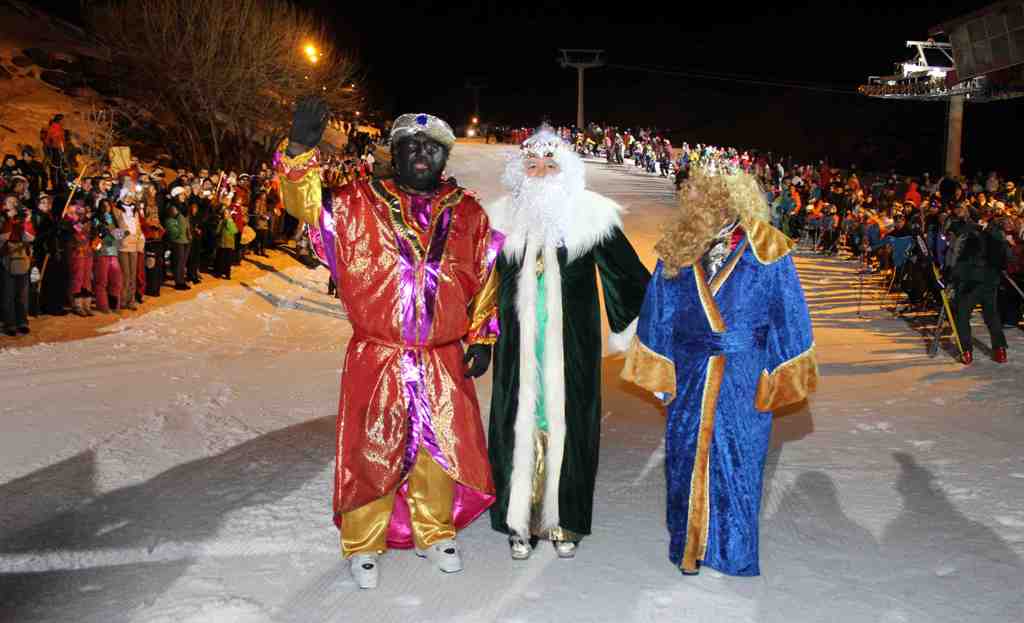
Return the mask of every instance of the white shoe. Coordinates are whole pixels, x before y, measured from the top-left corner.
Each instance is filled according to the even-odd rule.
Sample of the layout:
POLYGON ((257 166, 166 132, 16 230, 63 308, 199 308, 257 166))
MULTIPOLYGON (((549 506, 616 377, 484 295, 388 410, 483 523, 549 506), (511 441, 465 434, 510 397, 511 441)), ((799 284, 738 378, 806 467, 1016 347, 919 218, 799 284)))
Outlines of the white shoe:
POLYGON ((357 584, 361 589, 370 589, 377 588, 379 579, 378 562, 378 555, 375 553, 367 554, 356 554, 351 557, 350 562, 350 570, 353 578, 357 584))
POLYGON ((553 545, 559 558, 566 559, 570 559, 575 557, 577 546, 576 542, 568 541, 553 541, 553 545))
POLYGON ((425 550, 421 550, 417 549, 417 556, 428 559, 438 567, 443 573, 456 573, 463 570, 463 565, 457 543, 452 539, 448 539, 434 544, 430 546, 425 550))
POLYGON ((517 535, 511 535, 509 538, 509 542, 512 560, 525 560, 530 558, 533 549, 530 544, 529 541, 517 535))

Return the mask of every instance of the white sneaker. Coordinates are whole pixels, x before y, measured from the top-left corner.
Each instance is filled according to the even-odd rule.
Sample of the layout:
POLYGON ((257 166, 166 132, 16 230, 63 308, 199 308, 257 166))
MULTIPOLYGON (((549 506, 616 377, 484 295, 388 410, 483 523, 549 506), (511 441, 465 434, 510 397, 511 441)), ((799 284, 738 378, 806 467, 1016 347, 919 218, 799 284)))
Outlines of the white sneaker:
POLYGON ((425 550, 416 549, 417 556, 428 559, 438 567, 443 573, 456 573, 463 570, 463 565, 457 543, 452 539, 448 539, 434 544, 430 546, 425 550))
POLYGON ((512 560, 525 560, 530 558, 533 549, 530 544, 529 541, 517 535, 510 535, 509 542, 512 560))
POLYGON ((553 545, 559 558, 566 559, 570 559, 575 557, 577 546, 576 542, 568 541, 553 541, 553 545))
POLYGON ((370 589, 377 588, 379 576, 378 565, 378 556, 375 552, 366 554, 356 554, 351 557, 350 562, 350 569, 352 577, 361 589, 370 589))

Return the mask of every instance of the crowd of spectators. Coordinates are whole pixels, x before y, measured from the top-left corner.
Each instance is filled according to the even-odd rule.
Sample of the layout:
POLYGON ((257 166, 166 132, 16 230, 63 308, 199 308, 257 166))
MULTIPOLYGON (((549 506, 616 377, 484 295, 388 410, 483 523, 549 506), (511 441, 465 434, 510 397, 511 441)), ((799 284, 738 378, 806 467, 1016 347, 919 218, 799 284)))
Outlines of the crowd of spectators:
MULTIPOLYGON (((33 146, 22 147, 20 155, 6 154, 0 167, 0 191, 3 195, 3 209, 0 215, 0 316, 3 333, 11 337, 30 333, 29 318, 43 314, 52 316, 110 314, 136 309, 150 297, 159 297, 166 286, 187 291, 206 276, 230 280, 232 267, 239 265, 247 253, 266 257, 268 251, 302 235, 297 221, 283 211, 276 178, 266 162, 253 172, 194 170, 144 164, 135 157, 119 169, 76 171, 72 146, 57 114, 41 134, 43 151, 41 159, 33 146)), ((353 140, 346 151, 325 157, 323 175, 339 183, 371 175, 374 166, 371 140, 353 140)))

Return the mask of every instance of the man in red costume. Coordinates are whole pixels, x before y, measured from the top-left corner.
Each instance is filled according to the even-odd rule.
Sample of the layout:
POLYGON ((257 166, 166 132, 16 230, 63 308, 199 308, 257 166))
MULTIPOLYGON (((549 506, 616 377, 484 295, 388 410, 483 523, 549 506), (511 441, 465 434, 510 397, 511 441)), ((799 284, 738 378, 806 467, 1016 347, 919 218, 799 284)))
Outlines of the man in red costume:
POLYGON ((330 270, 353 330, 342 372, 334 495, 334 518, 340 529, 342 551, 360 588, 374 588, 378 581, 378 555, 388 548, 412 548, 445 573, 461 571, 462 563, 454 535, 494 503, 494 490, 473 378, 486 372, 497 335, 497 283, 493 268, 504 238, 491 230, 484 210, 467 192, 441 177, 455 138, 448 124, 432 115, 402 115, 393 124, 391 152, 396 177, 362 179, 337 188, 323 188, 317 148, 329 113, 323 101, 308 99, 298 104, 289 140, 275 159, 285 210, 306 223, 316 253, 330 270))

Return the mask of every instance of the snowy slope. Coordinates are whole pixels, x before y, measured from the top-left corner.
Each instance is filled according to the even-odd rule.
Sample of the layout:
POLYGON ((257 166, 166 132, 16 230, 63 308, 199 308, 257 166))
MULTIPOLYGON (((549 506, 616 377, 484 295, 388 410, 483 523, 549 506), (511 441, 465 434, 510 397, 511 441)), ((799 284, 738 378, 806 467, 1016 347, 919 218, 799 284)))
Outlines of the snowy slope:
MULTIPOLYGON (((880 309, 873 289, 865 299, 865 319, 857 316, 856 276, 845 262, 804 257, 797 259, 815 320, 824 383, 810 404, 778 416, 768 462, 761 537, 763 577, 739 580, 708 572, 685 579, 666 560, 660 409, 648 397, 616 380, 620 363, 606 359, 604 425, 594 531, 573 562, 560 560, 545 546, 527 563, 512 563, 504 540, 481 519, 462 534, 467 571, 444 577, 407 551, 384 557, 380 590, 358 592, 341 560, 329 514, 338 372, 350 328, 325 292, 327 273, 297 266, 204 292, 198 297, 125 320, 94 339, 0 351, 0 602, 0 621, 150 622, 491 621, 719 621, 856 622, 1017 621, 1024 610, 1024 390, 1020 385, 1024 339, 1011 331, 1011 365, 999 366, 982 357, 967 371, 945 356, 928 360, 921 337, 880 309)), ((587 167, 591 186, 630 207, 626 230, 648 264, 660 221, 672 212, 672 186, 664 180, 594 162, 587 167)), ((449 171, 486 200, 501 194, 495 183, 509 148, 460 143, 449 171)), ((483 404, 489 399, 489 380, 479 385, 483 404)))

